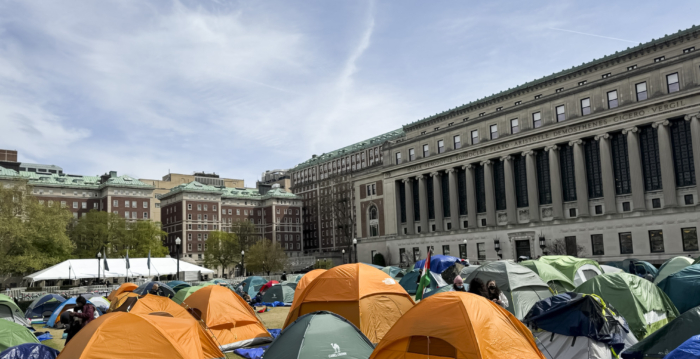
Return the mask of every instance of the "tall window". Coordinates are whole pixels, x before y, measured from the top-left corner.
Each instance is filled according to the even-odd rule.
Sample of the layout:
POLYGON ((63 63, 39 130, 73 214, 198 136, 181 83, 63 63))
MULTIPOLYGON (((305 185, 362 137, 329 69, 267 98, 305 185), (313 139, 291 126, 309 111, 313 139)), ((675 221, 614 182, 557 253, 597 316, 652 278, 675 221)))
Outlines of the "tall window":
POLYGON ((551 185, 549 160, 548 153, 541 150, 536 152, 537 182, 538 180, 538 192, 540 204, 552 204, 551 189, 551 185))
POLYGON ((434 190, 434 177, 430 176, 428 176, 426 180, 427 192, 428 215, 429 220, 430 219, 435 219, 435 209, 434 205, 435 201, 434 194, 433 188, 434 190))
POLYGON ((673 156, 676 179, 676 186, 681 187, 688 186, 692 186, 696 184, 695 177, 695 172, 691 139, 690 123, 681 119, 677 120, 671 121, 670 129, 672 144, 673 156))
POLYGON ((440 176, 442 191, 442 197, 443 211, 444 217, 451 217, 450 202, 452 193, 449 192, 450 187, 449 184, 449 175, 445 174, 440 176))
POLYGON ((566 236, 565 239, 565 244, 566 254, 570 256, 578 256, 578 253, 576 241, 576 237, 574 236, 566 236))
POLYGON ((464 244, 459 244, 459 250, 460 258, 463 259, 467 259, 467 251, 466 244, 462 243, 464 244))
POLYGON ((506 208, 505 182, 504 165, 504 161, 495 161, 492 166, 493 167, 494 181, 494 185, 496 204, 496 210, 505 210, 506 208))
POLYGON ((400 248, 399 251, 400 264, 405 264, 407 259, 406 256, 405 248, 400 248))
POLYGON ((484 168, 481 164, 475 167, 475 180, 477 203, 477 213, 482 213, 486 212, 485 188, 484 173, 484 168))
POLYGON ((586 98, 581 100, 581 111, 582 115, 587 115, 591 113, 591 109, 590 98, 586 98))
POLYGON ((411 147, 408 151, 409 156, 408 160, 411 161, 415 160, 415 150, 412 148, 411 147))
POLYGON ((587 140, 584 145, 587 185, 589 198, 598 198, 603 197, 603 192, 602 177, 600 159, 600 155, 599 142, 594 140, 587 140))
POLYGON ((486 259, 485 248, 485 243, 477 243, 477 246, 478 260, 484 260, 486 259))
POLYGON ((460 168, 457 172, 459 200, 459 211, 460 211, 459 215, 467 215, 467 203, 466 180, 466 171, 460 168))
POLYGON ((646 82, 635 84, 637 101, 642 101, 647 99, 648 98, 647 93, 647 87, 646 82))
POLYGON ((620 250, 620 254, 633 254, 633 244, 632 237, 630 232, 627 232, 623 233, 619 233, 620 250))
POLYGON ((674 73, 666 76, 668 93, 671 93, 679 91, 679 80, 678 73, 674 73))
POLYGON ((493 139, 497 139, 498 137, 498 129, 496 124, 490 126, 490 138, 493 139))
POLYGON ((461 139, 459 135, 457 135, 453 137, 453 141, 454 149, 457 149, 461 148, 461 139))
POLYGON ((697 232, 696 227, 689 228, 681 228, 682 233, 683 249, 685 251, 699 251, 697 232))
POLYGON ((527 177, 526 172, 526 156, 514 156, 514 175, 516 195, 517 206, 518 208, 527 207, 528 205, 527 177))
POLYGON ((401 163, 401 154, 402 153, 398 152, 396 154, 396 163, 397 165, 401 163))
POLYGON ((370 237, 374 237, 379 235, 378 216, 377 206, 371 206, 369 209, 369 232, 370 237))
POLYGON ((406 185, 403 181, 399 181, 397 185, 398 185, 399 193, 400 214, 401 218, 400 216, 401 223, 406 223, 407 219, 406 213, 406 185))
POLYGON ((565 106, 563 105, 562 105, 555 107, 556 113, 557 122, 561 122, 566 120, 565 111, 565 106))
POLYGON ((650 230, 649 232, 650 248, 650 252, 655 253, 662 253, 664 252, 664 248, 663 233, 661 230, 650 230))
POLYGON ((437 142, 438 148, 438 154, 446 152, 445 151, 444 140, 440 140, 437 142))
POLYGON ((575 174, 573 152, 573 146, 560 146, 560 158, 561 176, 563 191, 563 199, 565 202, 577 200, 576 193, 576 189, 575 174))
POLYGON ((627 136, 619 132, 612 135, 611 139, 612 155, 615 181, 616 193, 618 195, 627 194, 631 193, 631 188, 629 168, 628 157, 627 136))
POLYGON ((443 255, 447 255, 446 256, 450 255, 450 246, 448 245, 443 245, 442 248, 443 255))
POLYGON ((479 143, 479 139, 478 130, 472 130, 471 133, 471 141, 472 145, 479 143))
POLYGON ((601 234, 592 234, 591 237, 592 247, 592 251, 593 255, 604 255, 604 248, 603 235, 601 234))
POLYGON ((519 125, 518 119, 516 118, 517 119, 513 119, 510 121, 511 127, 511 133, 514 134, 519 133, 520 130, 519 125))
POLYGON ((618 95, 616 90, 611 91, 607 92, 608 108, 610 109, 618 107, 618 95))
POLYGON ((537 112, 532 114, 533 122, 533 128, 538 128, 542 126, 541 113, 539 112, 537 112))
POLYGON ((425 144, 424 146, 423 144, 423 157, 425 158, 429 156, 429 145, 425 144))
POLYGON ((657 129, 650 126, 640 127, 639 141, 640 139, 641 160, 643 169, 645 185, 645 190, 648 191, 661 190, 662 186, 660 170, 657 129))
POLYGON ((419 247, 413 247, 413 262, 416 262, 420 260, 420 251, 419 247))

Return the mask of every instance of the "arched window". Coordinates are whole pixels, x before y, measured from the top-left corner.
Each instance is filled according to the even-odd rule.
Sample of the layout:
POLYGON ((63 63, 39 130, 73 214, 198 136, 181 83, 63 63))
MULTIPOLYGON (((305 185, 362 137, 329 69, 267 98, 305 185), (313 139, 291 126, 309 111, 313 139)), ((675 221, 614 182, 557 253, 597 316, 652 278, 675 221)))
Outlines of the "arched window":
POLYGON ((379 236, 379 232, 378 213, 377 208, 375 205, 371 205, 368 211, 369 225, 369 235, 370 237, 374 237, 379 236))
POLYGON ((378 219, 377 216, 377 210, 376 206, 371 206, 369 210, 369 218, 370 220, 374 220, 378 219))

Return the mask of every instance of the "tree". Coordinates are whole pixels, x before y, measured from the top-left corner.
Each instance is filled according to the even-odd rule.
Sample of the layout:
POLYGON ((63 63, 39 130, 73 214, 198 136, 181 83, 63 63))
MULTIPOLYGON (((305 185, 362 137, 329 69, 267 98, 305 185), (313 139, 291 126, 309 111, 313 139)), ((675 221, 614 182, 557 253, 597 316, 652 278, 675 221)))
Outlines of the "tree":
POLYGON ((239 242, 235 233, 230 233, 219 231, 211 231, 209 236, 204 254, 204 262, 205 266, 216 267, 220 266, 223 274, 231 264, 238 262, 241 258, 240 253, 241 249, 239 242))
POLYGON ((0 273, 19 274, 39 270, 55 264, 70 258, 73 246, 65 231, 72 220, 71 212, 57 205, 45 205, 39 202, 32 194, 32 187, 25 181, 18 181, 6 186, 0 185, 0 273))
POLYGON ((250 248, 261 239, 260 233, 255 225, 247 221, 242 222, 237 222, 232 225, 231 232, 235 235, 237 239, 241 249, 246 251, 250 248))
MULTIPOLYGON (((130 256, 137 257, 146 257, 150 251, 152 257, 165 257, 169 252, 168 248, 163 243, 163 239, 167 237, 167 233, 162 230, 160 223, 147 220, 140 220, 133 222, 127 222, 127 235, 122 242, 122 246, 129 250, 130 256)), ((116 252, 119 256, 126 253, 116 252)))
POLYGON ((285 268, 287 261, 287 255, 279 243, 274 244, 269 240, 264 239, 254 244, 246 251, 246 266, 249 271, 254 272, 265 272, 268 276, 270 272, 277 272, 281 271, 285 268))
MULTIPOLYGON (((548 255, 568 255, 567 247, 566 243, 564 239, 555 239, 546 244, 544 251, 546 251, 548 255)), ((585 247, 580 245, 576 244, 576 257, 585 257, 585 247)))

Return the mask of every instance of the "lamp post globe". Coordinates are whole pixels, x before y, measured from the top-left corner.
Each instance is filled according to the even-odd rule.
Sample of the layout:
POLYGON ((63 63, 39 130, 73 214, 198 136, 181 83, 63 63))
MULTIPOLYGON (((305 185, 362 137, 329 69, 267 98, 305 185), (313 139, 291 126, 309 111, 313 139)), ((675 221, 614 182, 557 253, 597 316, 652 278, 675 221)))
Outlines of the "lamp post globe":
POLYGON ((177 280, 181 279, 179 277, 180 272, 179 269, 179 264, 180 250, 181 240, 178 236, 175 240, 176 248, 176 253, 177 271, 176 278, 177 280))
POLYGON ((244 277, 246 276, 244 262, 245 251, 243 249, 241 252, 242 261, 241 259, 241 268, 242 276, 244 277))
POLYGON ((96 257, 98 260, 98 265, 97 280, 97 284, 99 284, 100 278, 101 265, 100 261, 102 254, 101 256, 101 252, 98 252, 96 256, 96 257))
POLYGON ((344 265, 345 263, 345 258, 344 260, 345 252, 346 252, 345 249, 342 249, 342 260, 344 265))
POLYGON ((353 249, 355 257, 355 263, 358 263, 357 245, 357 241, 358 242, 356 238, 353 238, 353 242, 352 240, 353 245, 353 249))

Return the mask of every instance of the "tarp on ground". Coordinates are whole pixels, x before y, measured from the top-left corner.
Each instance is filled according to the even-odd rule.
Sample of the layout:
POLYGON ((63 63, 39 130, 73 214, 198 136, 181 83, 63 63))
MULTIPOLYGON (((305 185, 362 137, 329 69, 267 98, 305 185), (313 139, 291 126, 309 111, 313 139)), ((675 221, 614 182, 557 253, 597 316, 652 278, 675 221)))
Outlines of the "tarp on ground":
POLYGON ((374 359, 385 359, 408 358, 412 359, 435 358, 473 358, 494 359, 507 358, 530 359, 545 359, 537 347, 528 328, 510 313, 494 303, 480 296, 465 292, 445 292, 424 299, 402 316, 378 344, 370 357, 374 359))
MULTIPOLYGON (((76 305, 76 301, 77 297, 72 297, 61 303, 54 311, 47 321, 46 326, 48 327, 55 328, 60 319, 60 314, 66 311, 72 311, 76 305)), ((102 313, 99 308, 95 307, 94 316, 97 319, 102 313)), ((87 303, 93 304, 88 300, 87 303)))
MULTIPOLYGON (((420 272, 420 270, 414 270, 405 275, 400 279, 399 284, 405 289, 408 294, 415 295, 418 287, 418 283, 420 272)), ((429 288, 430 290, 434 290, 440 287, 446 286, 447 284, 441 276, 440 274, 434 273, 432 271, 430 272, 431 278, 429 288)))
POLYGON ((666 359, 695 359, 700 358, 700 335, 695 335, 697 336, 692 337, 675 349, 664 358, 666 359))
POLYGON ((686 267, 678 272, 671 274, 656 285, 667 294, 680 313, 682 313, 700 305, 700 263, 686 267))
POLYGON ((0 359, 54 359, 61 353, 57 350, 42 344, 32 343, 25 343, 6 349, 0 353, 0 359))
POLYGON ((515 315, 516 318, 522 319, 537 302, 541 300, 553 296, 548 285, 534 272, 528 268, 509 261, 496 261, 480 267, 469 275, 465 280, 465 283, 469 283, 475 278, 480 278, 485 283, 491 280, 495 280, 498 287, 508 299, 509 303, 507 310, 515 315))
POLYGON ((574 283, 574 285, 579 286, 587 280, 597 275, 603 274, 603 272, 596 261, 589 259, 585 259, 564 255, 553 255, 549 256, 541 256, 538 260, 552 266, 561 272, 574 283))
POLYGON ((613 305, 627 321, 636 338, 640 340, 657 330, 667 323, 679 316, 679 312, 665 293, 651 282, 638 276, 626 273, 613 273, 596 276, 576 288, 574 292, 585 294, 594 294, 600 296, 605 302, 613 305))
MULTIPOLYGON (((461 259, 452 256, 442 255, 434 255, 431 257, 430 268, 431 272, 439 274, 443 272, 444 270, 458 262, 461 263, 461 259)), ((414 269, 423 269, 425 262, 425 258, 415 263, 414 269)))
POLYGON ((157 295, 164 296, 169 298, 173 298, 175 296, 175 292, 168 286, 165 283, 157 281, 150 281, 152 282, 147 282, 141 285, 132 292, 136 293, 140 295, 151 294, 152 289, 154 285, 158 284, 157 295))
MULTIPOLYGON (((50 267, 23 277, 30 281, 57 280, 67 279, 71 280, 87 278, 118 278, 149 277, 149 270, 147 264, 148 258, 129 258, 130 267, 127 271, 125 259, 119 258, 109 258, 108 263, 109 271, 105 271, 103 265, 98 275, 95 259, 73 259, 62 262, 50 267)), ((150 275, 173 275, 177 274, 177 260, 173 258, 151 258, 151 266, 150 275)), ((180 272, 191 272, 205 274, 214 274, 214 271, 206 268, 189 263, 185 261, 180 261, 180 272)))
POLYGON ((369 358, 374 348, 369 339, 354 325, 344 318, 334 313, 325 311, 319 311, 302 316, 285 328, 264 353, 264 359, 284 359, 293 358, 316 359, 341 358, 351 358, 364 359, 369 358))
POLYGON ((41 318, 50 316, 53 312, 62 302, 66 300, 65 298, 57 294, 46 294, 35 299, 29 306, 25 312, 25 317, 32 319, 41 318))
POLYGON ((12 322, 4 320, 0 320, 0 351, 4 351, 5 349, 26 343, 40 343, 34 334, 25 326, 12 322))
POLYGON ((5 295, 0 295, 0 319, 1 319, 15 323, 28 327, 32 327, 29 322, 24 315, 24 314, 14 301, 9 297, 5 295))
POLYGON ((552 290, 556 294, 571 291, 575 288, 573 281, 567 277, 556 268, 544 262, 536 260, 528 260, 517 263, 528 268, 538 274, 538 275, 552 290))
POLYGON ((657 284, 663 280, 670 275, 679 271, 693 264, 692 258, 684 256, 677 256, 666 261, 662 265, 658 270, 658 274, 655 276, 654 283, 657 284))
POLYGON ((276 302, 291 303, 293 302, 296 284, 290 283, 285 283, 281 284, 276 284, 266 290, 262 297, 262 302, 276 302))
POLYGON ((662 358, 680 345, 694 335, 700 332, 700 307, 696 307, 687 311, 677 318, 631 347, 622 353, 622 358, 627 359, 658 358, 662 358))
POLYGON ((175 296, 171 299, 176 303, 181 304, 186 299, 193 293, 200 289, 205 287, 215 285, 212 283, 206 282, 197 286, 193 286, 184 288, 177 292, 175 296))

